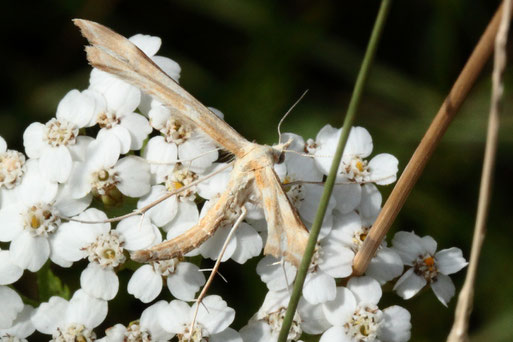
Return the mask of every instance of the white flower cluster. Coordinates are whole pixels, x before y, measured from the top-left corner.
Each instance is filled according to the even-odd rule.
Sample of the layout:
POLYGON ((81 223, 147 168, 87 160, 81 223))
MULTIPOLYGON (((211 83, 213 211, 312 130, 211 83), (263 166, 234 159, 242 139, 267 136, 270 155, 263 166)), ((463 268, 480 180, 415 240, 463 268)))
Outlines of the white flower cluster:
MULTIPOLYGON (((23 341, 36 330, 52 336, 52 341, 92 341, 98 338, 94 330, 108 315, 108 302, 116 297, 120 285, 117 272, 128 260, 129 252, 147 248, 164 241, 180 235, 196 224, 223 191, 229 179, 230 165, 219 161, 218 146, 195 127, 181 121, 167 108, 132 86, 95 68, 91 73, 89 89, 69 91, 58 105, 55 117, 45 123, 32 123, 23 134, 26 155, 9 149, 0 137, 0 241, 5 249, 0 251, 0 339, 12 341, 23 341), (80 278, 80 285, 69 301, 55 295, 35 308, 23 303, 20 296, 10 285, 19 280, 24 271, 38 272, 48 261, 65 268, 82 259, 89 261, 80 278), (148 208, 143 215, 128 215, 118 222, 107 218, 108 211, 128 197, 137 199, 137 209, 148 208), (181 192, 155 204, 162 196, 175 191, 181 192)), ((397 278, 394 288, 402 298, 409 299, 428 283, 445 306, 456 291, 449 276, 467 265, 460 249, 452 248, 436 252, 436 243, 431 237, 402 232, 395 234, 390 247, 383 243, 372 260, 365 276, 351 279, 342 287, 340 280, 351 275, 353 258, 365 239, 381 207, 381 195, 376 186, 390 184, 396 180, 398 160, 390 154, 378 154, 368 161, 373 149, 372 137, 364 127, 353 127, 339 169, 337 180, 303 290, 303 294, 288 341, 299 341, 303 332, 322 336, 320 341, 407 341, 410 337, 410 313, 399 305, 381 309, 378 305, 383 284, 397 278)), ((164 282, 175 300, 170 302, 158 301, 146 308, 137 321, 109 328, 101 341, 165 341, 175 338, 179 341, 276 341, 283 319, 297 270, 293 265, 269 256, 261 258, 256 271, 269 290, 262 307, 239 332, 229 327, 236 313, 219 295, 206 296, 200 304, 189 305, 205 282, 205 277, 190 257, 199 255, 216 260, 232 226, 227 223, 203 244, 183 257, 139 265, 126 286, 129 293, 144 303, 153 302, 161 293, 164 282)), ((289 133, 283 138, 292 142, 283 162, 274 167, 289 198, 307 227, 313 222, 322 191, 322 183, 328 172, 340 131, 328 125, 323 128, 314 141, 289 133)), ((262 209, 253 202, 247 204, 247 216, 227 245, 221 261, 231 259, 240 264, 260 255, 266 238, 266 224, 262 209)), ((129 38, 170 76, 178 81, 180 68, 172 59, 155 55, 162 44, 158 37, 138 35, 129 38)), ((227 216, 238 217, 242 208, 234 208, 227 216)))

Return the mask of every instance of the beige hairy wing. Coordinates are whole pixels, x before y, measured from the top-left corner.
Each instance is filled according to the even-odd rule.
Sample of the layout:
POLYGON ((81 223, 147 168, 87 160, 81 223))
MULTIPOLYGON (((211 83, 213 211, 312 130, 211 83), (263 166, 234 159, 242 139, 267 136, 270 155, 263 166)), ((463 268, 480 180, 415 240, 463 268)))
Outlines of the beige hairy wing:
POLYGON ((280 181, 278 177, 271 166, 266 166, 255 170, 255 183, 259 190, 261 197, 267 223, 268 236, 264 250, 264 254, 268 255, 272 255, 278 258, 282 256, 297 267, 299 266, 302 256, 305 250, 308 238, 308 231, 300 219, 295 209, 290 202, 283 189, 280 181))
POLYGON ((86 47, 87 57, 90 63, 94 67, 115 75, 139 88, 143 91, 153 96, 177 114, 190 121, 220 145, 238 157, 244 155, 244 148, 249 142, 236 131, 197 100, 160 69, 156 64, 129 40, 106 27, 94 22, 75 18, 74 23, 80 28, 83 35, 91 45, 86 47))

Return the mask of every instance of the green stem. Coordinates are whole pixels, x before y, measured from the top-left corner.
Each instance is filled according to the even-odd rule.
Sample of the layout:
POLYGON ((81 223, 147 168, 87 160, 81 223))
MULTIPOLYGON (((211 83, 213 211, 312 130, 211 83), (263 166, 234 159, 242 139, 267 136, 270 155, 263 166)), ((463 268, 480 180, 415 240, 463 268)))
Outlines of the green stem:
POLYGON ((370 67, 372 63, 375 53, 386 19, 391 4, 391 0, 383 0, 380 7, 376 20, 357 79, 346 115, 334 158, 324 188, 316 215, 311 229, 309 238, 296 278, 289 303, 279 336, 278 342, 286 342, 293 319, 302 291, 303 286, 317 241, 320 230, 336 178, 337 172, 353 121, 359 105, 364 86, 368 77, 370 67))

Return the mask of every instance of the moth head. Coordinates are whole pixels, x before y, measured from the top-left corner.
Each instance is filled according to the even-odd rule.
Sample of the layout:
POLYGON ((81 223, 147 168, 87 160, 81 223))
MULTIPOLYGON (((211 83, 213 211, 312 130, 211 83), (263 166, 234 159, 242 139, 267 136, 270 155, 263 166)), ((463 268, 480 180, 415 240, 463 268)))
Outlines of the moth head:
POLYGON ((285 152, 289 146, 290 146, 294 139, 290 138, 287 142, 278 144, 273 146, 272 145, 274 160, 275 164, 280 164, 284 162, 285 158, 285 152))

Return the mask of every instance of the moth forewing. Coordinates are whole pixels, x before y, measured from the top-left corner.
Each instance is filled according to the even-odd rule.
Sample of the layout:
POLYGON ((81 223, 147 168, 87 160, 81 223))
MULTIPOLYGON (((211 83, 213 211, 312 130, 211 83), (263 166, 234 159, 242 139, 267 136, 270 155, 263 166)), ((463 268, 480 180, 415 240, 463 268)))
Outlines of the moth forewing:
POLYGON ((299 217, 295 209, 290 202, 282 187, 279 179, 272 166, 267 166, 255 170, 255 184, 259 190, 267 224, 268 237, 264 250, 264 254, 272 255, 278 258, 282 256, 288 261, 298 267, 307 244, 308 236, 308 231, 299 217))
POLYGON ((173 113, 191 122, 196 127, 208 135, 215 141, 230 152, 239 157, 243 155, 249 142, 230 126, 212 112, 180 86, 157 66, 153 61, 131 42, 126 38, 104 26, 94 22, 74 18, 74 23, 80 28, 83 35, 89 42, 91 46, 86 47, 88 61, 94 67, 117 76, 122 79, 136 86, 145 92, 153 96, 173 111, 173 113))

